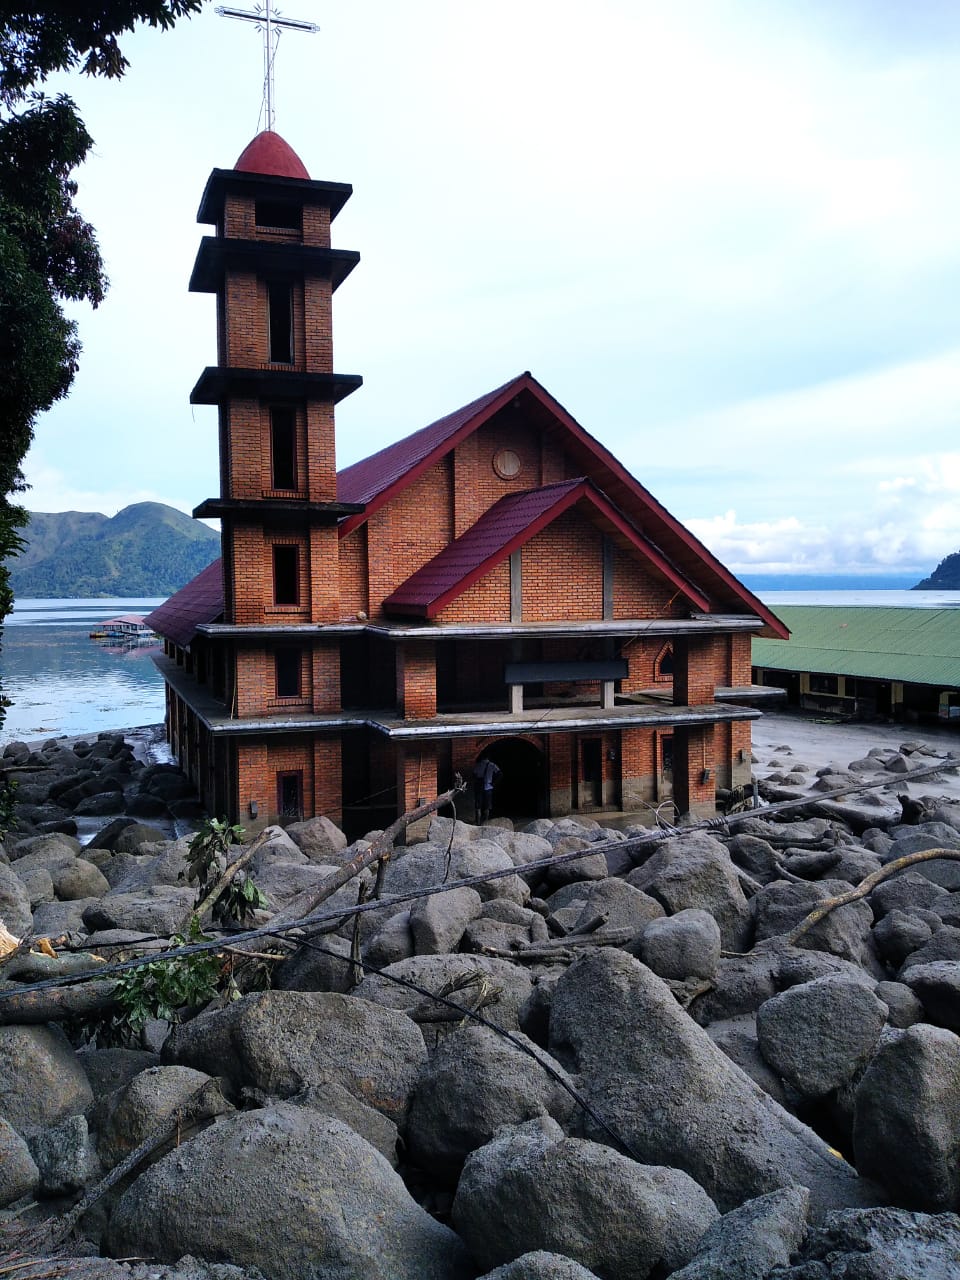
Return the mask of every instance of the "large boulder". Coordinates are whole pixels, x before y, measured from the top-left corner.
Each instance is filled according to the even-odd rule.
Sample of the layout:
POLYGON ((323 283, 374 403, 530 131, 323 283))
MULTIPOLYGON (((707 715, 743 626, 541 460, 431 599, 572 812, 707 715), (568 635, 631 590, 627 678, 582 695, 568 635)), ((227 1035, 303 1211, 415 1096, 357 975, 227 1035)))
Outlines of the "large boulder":
POLYGON ((715 976, 721 956, 721 933, 715 918, 705 910, 687 909, 668 917, 651 921, 644 930, 639 942, 639 955, 645 964, 662 978, 680 980, 691 978, 711 979, 715 976))
POLYGON ((960 1256, 960 1222, 954 1213, 932 1216, 891 1208, 875 1208, 866 1210, 848 1210, 828 1214, 821 1227, 810 1230, 791 1267, 778 1269, 771 1274, 779 1280, 956 1280, 960 1256))
MULTIPOLYGON (((97 1152, 105 1168, 110 1169, 123 1160, 145 1139, 204 1086, 210 1082, 210 1076, 187 1067, 172 1065, 151 1067, 142 1072, 127 1084, 101 1100, 94 1112, 92 1122, 97 1133, 97 1152)), ((205 1096, 205 1115, 224 1114, 233 1108, 214 1090, 208 1090, 205 1096)))
POLYGON ((148 1256, 172 1263, 186 1254, 258 1268, 268 1280, 465 1280, 474 1274, 459 1238, 420 1209, 386 1159, 344 1123, 306 1108, 282 1102, 261 1110, 229 1116, 162 1158, 135 1181, 120 1198, 111 1217, 107 1248, 115 1257, 148 1256))
POLYGON ((88 930, 118 929, 136 930, 168 937, 183 928, 190 915, 196 896, 194 888, 157 884, 137 892, 112 892, 85 907, 82 914, 83 923, 88 930))
POLYGON ((356 989, 355 996, 392 1008, 416 1011, 423 1007, 432 1019, 439 1017, 448 1022, 460 1020, 460 1015, 424 998, 411 984, 435 994, 445 994, 448 999, 475 1008, 477 995, 483 987, 494 997, 483 1006, 484 1018, 505 1030, 518 1031, 520 1011, 532 993, 533 983, 529 972, 507 960, 463 954, 431 956, 415 956, 387 966, 381 973, 368 975, 356 989))
POLYGON ((713 916, 720 928, 724 947, 729 950, 743 951, 749 940, 751 925, 751 911, 728 851, 722 843, 708 833, 695 832, 666 841, 646 861, 627 876, 628 883, 654 897, 672 914, 687 909, 704 910, 713 916))
MULTIPOLYGON (((781 1107, 733 1064, 676 1002, 665 982, 623 952, 608 949, 577 961, 556 983, 550 1017, 550 1051, 570 1072, 580 1077, 580 1089, 594 1108, 642 1160, 656 1160, 684 1170, 701 1183, 723 1211, 780 1187, 798 1184, 810 1188, 814 1214, 842 1205, 876 1202, 871 1189, 806 1126, 781 1107)), ((590 1120, 586 1131, 592 1136, 603 1136, 590 1120)))
POLYGON ((487 1027, 470 1023, 443 1039, 420 1076, 411 1106, 406 1139, 414 1162, 436 1175, 455 1178, 470 1152, 490 1141, 500 1127, 550 1115, 562 1123, 570 1117, 574 1104, 571 1092, 557 1081, 556 1075, 571 1085, 563 1069, 524 1035, 514 1034, 526 1053, 487 1027))
POLYGON ((67 1117, 84 1112, 94 1098, 88 1079, 65 1035, 58 1029, 46 1026, 9 1025, 0 1027, 0 1115, 21 1133, 35 1127, 51 1125, 67 1117))
POLYGON ((536 1250, 525 1254, 485 1274, 478 1280, 598 1280, 595 1273, 587 1269, 577 1262, 563 1255, 542 1250, 536 1250))
POLYGON ((344 860, 338 856, 347 847, 348 842, 344 833, 326 816, 320 816, 287 825, 286 833, 311 862, 338 865, 344 860))
POLYGON ((786 1265, 806 1234, 806 1219, 810 1194, 804 1187, 789 1187, 749 1201, 714 1222, 702 1238, 693 1261, 672 1275, 673 1280, 765 1280, 773 1267, 786 1265))
POLYGON ((19 938, 27 934, 32 928, 32 906, 31 895, 24 881, 19 874, 0 862, 0 920, 13 935, 19 938))
POLYGON ((902 976, 902 982, 911 989, 920 1001, 930 1021, 956 1033, 960 1033, 960 960, 944 960, 907 967, 902 976))
POLYGON ((465 887, 429 896, 413 904, 408 919, 416 954, 442 954, 456 950, 467 926, 480 914, 482 905, 480 896, 473 888, 465 887))
POLYGON ((875 1053, 856 1090, 853 1136, 855 1160, 863 1175, 877 1180, 899 1206, 933 1213, 960 1208, 960 1038, 951 1032, 922 1022, 886 1040, 875 1053))
POLYGON ((868 1060, 876 1046, 887 1017, 887 1007, 863 984, 852 982, 841 976, 827 976, 791 988, 765 1002, 758 1011, 757 1024, 759 1047, 769 1065, 806 1097, 820 1097, 850 1081, 868 1060))
MULTIPOLYGON (((491 840, 480 839, 453 847, 449 852, 446 846, 427 843, 412 846, 404 852, 396 852, 387 863, 383 889, 385 895, 406 893, 489 873, 513 870, 514 862, 507 852, 491 840)), ((475 886, 483 900, 495 897, 508 897, 522 905, 530 895, 529 886, 517 875, 506 875, 475 886)))
MULTIPOLYGON (((757 942, 787 934, 825 899, 849 892, 851 886, 844 881, 822 880, 815 882, 798 882, 776 881, 762 888, 754 898, 757 942)), ((825 951, 855 963, 863 962, 873 920, 873 912, 868 904, 862 900, 834 909, 797 940, 800 947, 825 951)))
POLYGON ((640 1164, 598 1143, 566 1137, 555 1121, 543 1120, 503 1128, 493 1141, 473 1153, 466 1162, 454 1202, 452 1219, 479 1266, 488 1269, 537 1248, 562 1253, 601 1275, 617 1276, 617 1280, 644 1280, 652 1274, 666 1275, 689 1260, 704 1232, 718 1216, 712 1201, 695 1181, 677 1169, 640 1164))
POLYGON ((0 1115, 0 1210, 26 1195, 31 1195, 36 1191, 40 1181, 40 1173, 25 1141, 9 1122, 0 1115))
POLYGON ((427 1051, 417 1026, 402 1013, 356 998, 328 992, 270 991, 247 996, 223 1009, 207 1012, 175 1029, 163 1047, 163 1060, 189 1066, 212 1075, 226 1077, 237 1089, 246 1084, 277 1097, 290 1097, 307 1086, 333 1079, 354 1095, 397 1122, 403 1119, 427 1051))

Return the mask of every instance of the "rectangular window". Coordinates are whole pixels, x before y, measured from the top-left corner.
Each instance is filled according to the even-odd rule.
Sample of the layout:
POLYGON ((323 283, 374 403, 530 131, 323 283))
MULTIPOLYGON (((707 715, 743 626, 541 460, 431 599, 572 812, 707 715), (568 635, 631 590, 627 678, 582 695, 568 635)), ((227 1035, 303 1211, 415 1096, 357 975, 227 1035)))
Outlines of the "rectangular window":
POLYGON ((297 486, 296 451, 296 425, 295 412, 292 408, 282 407, 275 407, 270 410, 271 422, 271 465, 272 487, 276 489, 294 490, 297 486))
POLYGON ((278 605, 298 605, 300 601, 299 566, 298 547, 289 545, 273 545, 274 594, 274 602, 278 605))
POLYGON ((275 685, 277 698, 299 698, 301 693, 302 650, 297 647, 285 646, 275 650, 275 685))
POLYGON ((302 226, 301 210, 299 206, 276 201, 257 200, 255 204, 255 219, 257 227, 264 227, 300 231, 302 226))
POLYGON ((273 282, 268 285, 269 353, 269 361, 273 363, 293 363, 292 339, 293 335, 292 306, 292 287, 286 283, 273 282))
POLYGON ((838 677, 834 675, 815 673, 811 673, 809 680, 809 688, 811 693, 815 693, 833 695, 837 695, 839 691, 838 677))
POLYGON ((280 819, 289 821, 300 820, 303 815, 303 775, 301 770, 277 772, 277 808, 280 819))

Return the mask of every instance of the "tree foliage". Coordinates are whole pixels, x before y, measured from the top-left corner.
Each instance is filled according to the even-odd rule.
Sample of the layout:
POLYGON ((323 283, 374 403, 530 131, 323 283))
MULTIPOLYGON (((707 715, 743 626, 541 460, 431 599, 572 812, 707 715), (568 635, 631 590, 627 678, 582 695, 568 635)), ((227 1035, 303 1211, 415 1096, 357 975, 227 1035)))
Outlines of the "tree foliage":
POLYGON ((1 562, 23 546, 18 530, 26 523, 26 513, 15 497, 25 488, 20 466, 30 445, 37 417, 67 393, 76 372, 80 349, 75 322, 64 315, 62 302, 82 300, 98 306, 108 286, 95 231, 74 206, 77 187, 71 175, 87 155, 93 141, 68 96, 46 97, 38 88, 51 73, 79 68, 86 73, 116 78, 128 67, 117 39, 140 24, 163 28, 200 10, 203 0, 62 0, 22 9, 0 2, 0 623, 13 605, 8 572, 1 562))

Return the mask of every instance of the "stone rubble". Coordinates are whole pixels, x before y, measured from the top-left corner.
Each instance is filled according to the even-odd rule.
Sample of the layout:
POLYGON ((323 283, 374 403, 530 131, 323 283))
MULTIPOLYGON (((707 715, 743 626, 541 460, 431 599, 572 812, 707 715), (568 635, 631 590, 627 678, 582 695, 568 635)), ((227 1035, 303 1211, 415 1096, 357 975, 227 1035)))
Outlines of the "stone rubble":
MULTIPOLYGON (((537 820, 520 832, 498 818, 480 828, 435 815, 421 839, 394 851, 385 868, 382 903, 353 926, 354 883, 322 905, 334 927, 272 967, 272 986, 147 1026, 127 1047, 97 1047, 72 1024, 4 1021, 0 998, 0 1263, 6 1224, 57 1217, 162 1127, 203 1087, 203 1108, 81 1217, 68 1272, 78 1280, 658 1280, 960 1279, 960 862, 940 858, 903 869, 790 943, 785 937, 814 907, 903 856, 934 848, 960 850, 960 803, 934 790, 910 807, 870 794, 835 796, 849 781, 898 780, 932 764, 960 764, 914 741, 812 771, 779 746, 760 787, 768 799, 801 798, 798 811, 751 813, 725 828, 668 831, 660 841, 631 842, 648 829, 609 830, 590 819, 537 820), (582 849, 584 857, 544 870, 537 861, 582 849), (480 1009, 483 1024, 441 1001, 480 1009), (351 982, 357 947, 367 975, 351 982), (507 872, 467 888, 456 880, 507 872)), ((186 825, 201 815, 188 781, 173 766, 142 764, 118 734, 91 742, 8 745, 1 760, 18 782, 17 824, 0 849, 0 922, 13 934, 68 941, 14 956, 0 972, 0 995, 115 960, 160 951, 189 915, 196 891, 185 883, 186 825)), ((352 844, 326 817, 274 829, 251 866, 269 905, 257 918, 294 920, 320 884, 378 834, 352 844)))

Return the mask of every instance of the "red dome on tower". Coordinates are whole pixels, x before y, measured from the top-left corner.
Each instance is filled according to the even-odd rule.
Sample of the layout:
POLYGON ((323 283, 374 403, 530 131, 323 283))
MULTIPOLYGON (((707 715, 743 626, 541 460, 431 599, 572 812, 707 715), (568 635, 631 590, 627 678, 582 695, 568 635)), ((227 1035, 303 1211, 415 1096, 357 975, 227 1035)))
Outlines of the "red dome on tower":
POLYGON ((285 140, 274 131, 266 130, 260 133, 249 143, 240 156, 234 167, 236 171, 262 174, 266 175, 309 180, 310 175, 298 156, 285 140))

